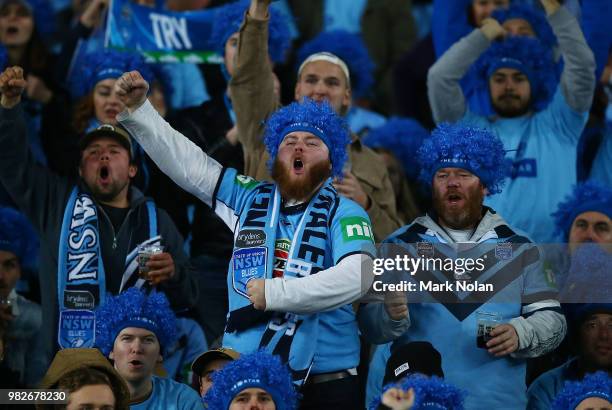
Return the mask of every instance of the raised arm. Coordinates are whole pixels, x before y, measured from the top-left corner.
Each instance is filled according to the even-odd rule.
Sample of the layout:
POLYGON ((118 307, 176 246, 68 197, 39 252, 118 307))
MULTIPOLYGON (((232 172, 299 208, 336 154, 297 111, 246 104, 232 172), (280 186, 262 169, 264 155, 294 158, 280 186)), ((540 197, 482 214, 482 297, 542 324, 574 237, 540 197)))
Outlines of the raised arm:
POLYGON ((261 176, 255 174, 266 148, 263 142, 264 122, 270 114, 278 108, 279 104, 274 92, 274 84, 272 66, 269 58, 268 47, 269 0, 252 0, 251 5, 239 32, 238 50, 236 54, 235 69, 229 84, 229 89, 238 129, 238 139, 241 143, 245 152, 245 174, 257 178, 261 176))
POLYGON ((568 105, 576 112, 587 112, 591 107, 595 84, 595 59, 593 53, 588 45, 577 21, 566 8, 560 6, 558 0, 540 0, 547 13, 547 18, 557 38, 564 63, 563 72, 561 78, 561 90, 568 105))
POLYGON ((492 41, 505 35, 505 30, 496 20, 489 18, 484 20, 482 27, 474 30, 455 44, 429 69, 427 82, 428 88, 428 95, 435 123, 446 122, 456 122, 464 116, 467 108, 466 101, 459 82, 471 66, 488 47, 492 41))
POLYGON ((199 147, 169 125, 157 112, 148 101, 146 97, 149 86, 137 70, 122 74, 115 84, 116 93, 125 105, 126 109, 116 117, 119 121, 139 143, 162 171, 180 186, 200 199, 207 204, 211 206, 213 194, 223 167, 216 161, 204 153, 199 147))

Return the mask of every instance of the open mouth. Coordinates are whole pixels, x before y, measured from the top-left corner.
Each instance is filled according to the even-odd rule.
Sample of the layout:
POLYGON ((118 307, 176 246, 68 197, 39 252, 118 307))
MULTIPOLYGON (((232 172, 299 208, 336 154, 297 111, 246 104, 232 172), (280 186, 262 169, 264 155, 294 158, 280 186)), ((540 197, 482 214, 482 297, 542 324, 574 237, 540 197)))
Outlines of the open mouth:
POLYGON ((304 165, 301 159, 295 159, 293 163, 293 166, 295 170, 301 170, 303 169, 304 165))
POLYGON ((107 182, 109 178, 109 170, 107 166, 102 166, 100 169, 99 173, 100 179, 103 182, 107 182))
POLYGON ((17 27, 13 26, 10 26, 6 28, 6 33, 10 35, 15 34, 16 34, 20 31, 19 30, 17 27))
POLYGON ((130 366, 134 367, 135 368, 141 368, 143 366, 143 362, 138 360, 133 360, 128 362, 130 366))
POLYGON ((118 114, 119 112, 117 110, 111 109, 107 109, 109 110, 105 110, 105 113, 107 117, 111 118, 115 118, 118 114))
POLYGON ((447 196, 447 200, 451 205, 455 205, 459 203, 463 198, 458 194, 450 194, 447 196))

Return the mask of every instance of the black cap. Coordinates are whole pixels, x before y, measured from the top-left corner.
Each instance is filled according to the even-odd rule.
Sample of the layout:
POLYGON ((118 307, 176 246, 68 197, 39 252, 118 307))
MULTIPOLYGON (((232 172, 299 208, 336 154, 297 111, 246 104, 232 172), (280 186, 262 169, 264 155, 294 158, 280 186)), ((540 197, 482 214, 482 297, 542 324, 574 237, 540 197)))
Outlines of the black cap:
POLYGON ((393 350, 391 355, 387 362, 383 384, 397 381, 408 375, 415 373, 419 373, 428 376, 437 376, 444 379, 444 375, 441 364, 441 355, 429 342, 421 341, 406 343, 393 350))
POLYGON ((130 137, 127 131, 121 127, 108 124, 104 124, 100 126, 84 135, 79 142, 79 148, 81 152, 94 140, 103 137, 110 137, 118 141, 128 152, 131 158, 133 158, 133 151, 130 137))
POLYGON ((203 353, 192 363, 192 371, 196 374, 201 377, 203 372, 206 365, 214 360, 227 360, 231 361, 236 360, 240 357, 240 354, 236 351, 230 348, 220 347, 222 348, 213 349, 203 353))

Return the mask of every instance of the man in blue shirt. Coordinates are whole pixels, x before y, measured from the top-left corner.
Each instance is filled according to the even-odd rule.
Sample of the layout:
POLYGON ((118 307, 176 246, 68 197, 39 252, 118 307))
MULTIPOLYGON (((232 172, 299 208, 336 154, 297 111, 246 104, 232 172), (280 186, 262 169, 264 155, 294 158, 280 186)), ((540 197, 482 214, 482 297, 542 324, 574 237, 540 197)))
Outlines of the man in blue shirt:
POLYGON ((346 124, 327 102, 319 103, 309 100, 284 107, 268 119, 264 140, 270 159, 268 164, 274 183, 264 183, 239 174, 233 169, 223 167, 162 120, 146 100, 148 85, 137 71, 123 74, 117 91, 126 104, 127 110, 120 114, 121 121, 163 171, 179 185, 212 207, 234 233, 234 247, 228 273, 229 311, 223 344, 243 354, 262 348, 279 355, 289 365, 295 382, 305 381, 302 408, 336 408, 339 402, 347 408, 359 407, 356 368, 359 362, 359 342, 356 319, 351 304, 368 290, 368 278, 361 275, 361 257, 369 255, 374 236, 368 215, 358 204, 338 194, 330 177, 340 177, 347 157, 346 145, 350 142, 346 124))
MULTIPOLYGON (((419 158, 422 166, 421 179, 432 187, 433 211, 395 232, 384 242, 395 246, 386 248, 387 252, 406 252, 413 260, 425 257, 438 260, 462 261, 473 259, 477 266, 468 271, 454 268, 419 268, 408 277, 419 286, 450 284, 451 290, 441 291, 407 292, 410 301, 410 329, 402 329, 384 315, 382 303, 377 316, 373 308, 368 311, 370 322, 386 322, 377 326, 361 326, 367 338, 380 341, 379 332, 386 327, 394 330, 396 342, 428 341, 441 353, 443 371, 447 381, 467 391, 466 409, 524 409, 526 404, 525 359, 538 356, 555 348, 565 335, 565 321, 553 288, 547 284, 542 272, 541 251, 533 242, 510 226, 492 209, 483 205, 485 195, 501 191, 509 165, 504 159, 505 154, 501 141, 486 130, 455 125, 444 125, 438 127, 420 149, 419 158), (461 290, 459 284, 490 284, 492 289, 461 290), (477 345, 478 334, 484 339, 482 345, 477 345), (483 267, 477 267, 480 259, 483 267)), ((399 254, 385 255, 386 259, 395 259, 399 254)))
POLYGON ((146 410, 190 410, 203 408, 201 400, 197 393, 187 385, 180 383, 168 378, 161 378, 154 375, 155 367, 163 361, 162 354, 176 341, 178 330, 176 318, 170 309, 168 300, 163 294, 155 291, 148 296, 138 288, 133 287, 115 297, 108 298, 105 304, 96 309, 96 345, 106 357, 112 360, 115 369, 127 384, 131 399, 131 409, 146 410))
POLYGON ((536 38, 508 37, 507 31, 494 19, 486 19, 481 26, 455 44, 433 65, 428 74, 428 93, 435 122, 456 121, 489 129, 500 138, 513 162, 513 171, 502 193, 488 198, 487 204, 502 214, 512 225, 525 231, 539 243, 551 242, 554 237, 554 225, 549 213, 570 189, 576 180, 576 152, 579 139, 587 119, 592 100, 595 81, 595 61, 576 20, 557 0, 540 0, 546 12, 548 20, 556 36, 564 62, 560 84, 555 84, 552 50, 546 48, 536 38), (484 89, 488 89, 495 115, 489 117, 475 114, 468 109, 460 82, 474 62, 477 66, 484 89))

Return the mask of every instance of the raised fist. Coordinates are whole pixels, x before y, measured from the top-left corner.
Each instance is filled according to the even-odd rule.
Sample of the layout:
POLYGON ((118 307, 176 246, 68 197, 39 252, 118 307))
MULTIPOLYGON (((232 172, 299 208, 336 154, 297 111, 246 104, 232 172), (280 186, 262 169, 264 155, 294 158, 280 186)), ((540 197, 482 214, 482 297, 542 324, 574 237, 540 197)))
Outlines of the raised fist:
POLYGON ((21 102, 21 95, 26 87, 27 84, 23 75, 23 68, 16 66, 5 68, 5 70, 0 75, 0 92, 1 96, 0 101, 0 105, 4 108, 11 109, 21 102))
POLYGON ((116 94, 126 107, 130 113, 134 111, 138 108, 145 102, 149 88, 149 84, 138 71, 131 71, 123 74, 119 77, 114 86, 116 94))
POLYGON ((485 36, 490 41, 496 40, 502 38, 506 36, 506 30, 502 27, 498 21, 490 17, 483 20, 480 29, 485 36))

